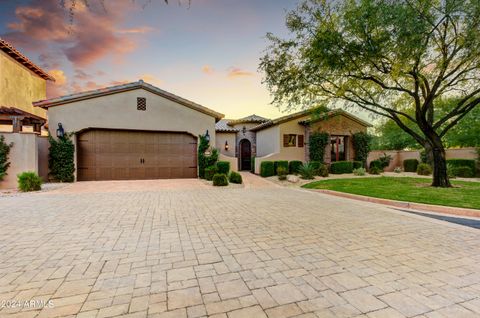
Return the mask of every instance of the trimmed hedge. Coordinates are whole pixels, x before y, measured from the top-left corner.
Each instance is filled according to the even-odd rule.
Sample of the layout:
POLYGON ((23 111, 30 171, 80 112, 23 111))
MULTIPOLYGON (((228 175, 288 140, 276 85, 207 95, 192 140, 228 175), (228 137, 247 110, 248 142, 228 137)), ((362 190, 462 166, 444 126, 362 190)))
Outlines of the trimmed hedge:
POLYGON ((353 168, 355 169, 364 168, 364 165, 362 161, 353 161, 353 168))
POLYGON ((289 162, 289 173, 292 174, 298 174, 299 172, 299 168, 303 165, 302 161, 294 160, 289 162))
POLYGON ((260 167, 260 175, 263 177, 269 177, 274 175, 274 162, 272 161, 262 161, 260 167))
POLYGON ((384 168, 382 162, 379 160, 372 160, 369 165, 369 169, 373 168, 374 167, 381 169, 383 171, 384 168))
POLYGON ((227 186, 228 184, 228 180, 226 175, 218 173, 213 176, 213 185, 216 186, 227 186))
POLYGON ((36 191, 41 190, 42 180, 35 172, 31 171, 26 171, 28 172, 23 172, 17 176, 18 180, 18 187, 20 191, 25 192, 36 191))
POLYGON ((330 172, 333 174, 353 173, 353 162, 349 161, 339 161, 335 162, 332 162, 330 166, 330 172))
POLYGON ((274 161, 274 175, 277 175, 278 173, 277 171, 278 167, 284 167, 288 172, 288 161, 282 160, 280 161, 274 161))
POLYGON ((449 165, 452 167, 468 167, 473 171, 475 172, 476 168, 476 165, 475 160, 471 159, 450 159, 446 160, 447 165, 449 165))
POLYGON ((206 180, 211 181, 212 181, 213 177, 218 171, 218 170, 217 166, 209 166, 204 169, 204 176, 206 180))
POLYGON ((431 175, 432 171, 432 169, 430 165, 426 163, 420 163, 417 168, 417 174, 420 175, 424 175, 426 176, 431 175))
POLYGON ((242 184, 243 180, 242 181, 242 176, 238 173, 234 171, 232 171, 229 176, 229 182, 231 183, 238 184, 242 184))
POLYGON ((416 172, 419 162, 417 159, 406 159, 403 161, 404 171, 407 172, 416 172))
POLYGON ((217 164, 216 163, 218 173, 219 173, 223 174, 228 175, 228 174, 230 170, 230 162, 226 161, 218 161, 217 164))
POLYGON ((457 177, 470 178, 474 177, 475 175, 474 170, 470 169, 472 168, 468 166, 460 166, 458 167, 453 167, 451 168, 452 172, 453 175, 457 177))

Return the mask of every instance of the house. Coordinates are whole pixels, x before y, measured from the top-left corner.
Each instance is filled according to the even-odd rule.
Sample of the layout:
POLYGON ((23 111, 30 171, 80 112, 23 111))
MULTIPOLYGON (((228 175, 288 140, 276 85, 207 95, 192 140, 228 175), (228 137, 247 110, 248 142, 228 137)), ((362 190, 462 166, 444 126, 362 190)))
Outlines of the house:
POLYGON ((297 160, 305 162, 309 160, 308 144, 309 136, 314 132, 327 132, 330 136, 330 142, 326 149, 324 161, 328 163, 335 161, 354 160, 354 150, 352 140, 352 135, 359 132, 365 132, 371 125, 367 122, 343 110, 334 110, 327 112, 320 112, 313 110, 306 110, 271 120, 255 115, 236 120, 223 119, 216 124, 216 146, 223 155, 222 160, 229 158, 231 163, 236 161, 232 157, 236 158, 238 170, 252 170, 252 158, 255 157, 254 170, 258 174, 261 162, 267 160, 297 160))
POLYGON ((34 107, 32 103, 37 100, 46 98, 46 89, 47 81, 54 81, 53 77, 36 65, 12 45, 0 37, 0 133, 8 144, 13 143, 9 158, 11 165, 7 172, 7 176, 0 183, 0 188, 11 188, 17 185, 17 174, 26 171, 35 171, 46 180, 48 172, 48 141, 46 137, 41 135, 42 127, 46 122, 46 110, 34 107))

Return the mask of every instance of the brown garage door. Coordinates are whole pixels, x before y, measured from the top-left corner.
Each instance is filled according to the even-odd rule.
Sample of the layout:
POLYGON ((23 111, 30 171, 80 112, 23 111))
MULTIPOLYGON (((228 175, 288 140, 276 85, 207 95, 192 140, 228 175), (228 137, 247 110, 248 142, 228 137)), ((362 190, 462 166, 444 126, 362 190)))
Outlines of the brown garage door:
POLYGON ((126 180, 149 179, 184 178, 197 178, 197 145, 196 138, 186 133, 156 132, 127 131, 117 130, 89 130, 78 135, 77 179, 81 181, 100 180, 126 180))

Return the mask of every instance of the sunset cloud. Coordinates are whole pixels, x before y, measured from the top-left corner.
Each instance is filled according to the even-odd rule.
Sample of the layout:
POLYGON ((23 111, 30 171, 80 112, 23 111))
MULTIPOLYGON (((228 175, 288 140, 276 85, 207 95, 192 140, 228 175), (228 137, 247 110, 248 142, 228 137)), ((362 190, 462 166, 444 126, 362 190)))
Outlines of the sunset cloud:
POLYGON ((230 69, 227 75, 229 78, 233 78, 244 77, 254 76, 254 73, 238 68, 234 67, 230 69))
POLYGON ((68 93, 67 82, 67 77, 63 70, 57 69, 53 69, 48 71, 49 74, 55 78, 55 82, 49 81, 47 81, 47 98, 50 98, 59 96, 64 95, 68 93))
POLYGON ((202 72, 206 74, 213 74, 215 71, 212 66, 208 65, 204 65, 202 68, 202 72))

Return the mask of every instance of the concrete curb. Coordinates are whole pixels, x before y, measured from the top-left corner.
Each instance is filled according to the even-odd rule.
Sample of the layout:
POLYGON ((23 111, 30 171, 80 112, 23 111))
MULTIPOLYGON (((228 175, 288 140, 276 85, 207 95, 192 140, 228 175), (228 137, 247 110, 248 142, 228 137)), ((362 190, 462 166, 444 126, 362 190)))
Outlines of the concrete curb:
POLYGON ((474 217, 480 217, 480 210, 464 208, 450 207, 445 206, 416 203, 401 201, 370 197, 366 196, 347 193, 330 190, 320 189, 307 189, 312 191, 346 198, 367 202, 375 203, 380 204, 402 208, 423 211, 440 213, 444 214, 465 216, 474 217))

